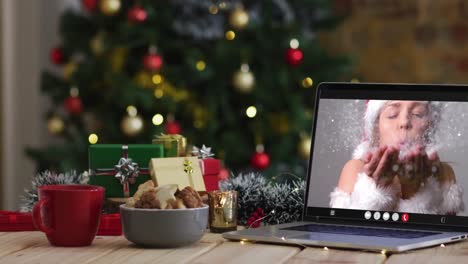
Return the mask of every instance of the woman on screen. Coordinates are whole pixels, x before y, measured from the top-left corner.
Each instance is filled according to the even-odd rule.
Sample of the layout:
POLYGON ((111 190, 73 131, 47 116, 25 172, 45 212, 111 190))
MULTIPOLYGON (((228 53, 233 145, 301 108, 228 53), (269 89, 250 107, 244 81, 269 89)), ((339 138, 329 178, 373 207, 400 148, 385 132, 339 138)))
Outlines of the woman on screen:
POLYGON ((434 136, 440 120, 441 110, 440 103, 423 101, 400 101, 368 100, 364 119, 364 139, 353 152, 353 158, 347 162, 342 170, 337 187, 330 195, 330 207, 337 208, 395 211, 415 213, 440 214, 456 214, 464 210, 462 187, 457 184, 454 172, 450 165, 440 161, 434 136))

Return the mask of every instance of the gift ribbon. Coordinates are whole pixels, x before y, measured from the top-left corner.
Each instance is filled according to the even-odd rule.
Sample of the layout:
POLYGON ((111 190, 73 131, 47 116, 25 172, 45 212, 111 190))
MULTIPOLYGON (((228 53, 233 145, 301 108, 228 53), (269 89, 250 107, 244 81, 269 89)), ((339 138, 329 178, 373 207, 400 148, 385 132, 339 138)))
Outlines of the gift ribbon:
POLYGON ((199 162, 200 168, 203 176, 204 174, 205 176, 205 165, 202 159, 200 159, 199 162))
POLYGON ((190 186, 194 186, 194 182, 192 176, 193 170, 192 166, 192 162, 187 159, 185 159, 183 164, 184 166, 184 172, 187 173, 188 179, 189 177, 190 186))
POLYGON ((131 158, 128 157, 128 145, 122 145, 122 156, 114 167, 114 169, 96 169, 94 174, 99 176, 100 175, 109 175, 113 176, 120 181, 123 187, 124 198, 130 196, 130 191, 129 184, 134 184, 135 178, 139 176, 140 173, 145 174, 149 174, 149 169, 145 168, 140 169, 137 163, 133 162, 131 158))

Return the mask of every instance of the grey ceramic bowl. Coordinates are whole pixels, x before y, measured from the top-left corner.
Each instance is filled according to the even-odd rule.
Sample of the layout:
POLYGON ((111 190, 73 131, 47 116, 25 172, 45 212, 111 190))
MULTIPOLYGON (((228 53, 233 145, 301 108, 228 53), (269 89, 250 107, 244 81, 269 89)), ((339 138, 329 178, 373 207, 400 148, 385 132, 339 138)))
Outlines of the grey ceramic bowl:
POLYGON ((173 209, 151 209, 129 208, 124 204, 120 206, 121 220, 125 237, 130 241, 138 245, 148 247, 178 247, 190 244, 199 240, 203 235, 207 227, 209 208, 206 204, 203 208, 173 209))

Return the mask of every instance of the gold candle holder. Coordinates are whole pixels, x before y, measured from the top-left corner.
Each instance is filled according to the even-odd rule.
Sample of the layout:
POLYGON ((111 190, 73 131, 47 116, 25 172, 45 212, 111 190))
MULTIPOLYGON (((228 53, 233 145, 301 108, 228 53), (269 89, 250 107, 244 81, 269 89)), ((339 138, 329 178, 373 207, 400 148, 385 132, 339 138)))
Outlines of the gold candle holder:
POLYGON ((208 192, 209 204, 209 227, 211 232, 218 233, 237 230, 237 191, 212 191, 208 192))

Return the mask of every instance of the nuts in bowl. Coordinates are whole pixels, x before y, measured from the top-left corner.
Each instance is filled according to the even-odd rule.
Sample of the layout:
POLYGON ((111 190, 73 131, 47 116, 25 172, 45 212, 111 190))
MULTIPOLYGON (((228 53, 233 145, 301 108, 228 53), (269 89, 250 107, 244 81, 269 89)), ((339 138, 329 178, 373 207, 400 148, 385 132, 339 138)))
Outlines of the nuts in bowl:
POLYGON ((130 241, 138 245, 150 247, 176 247, 190 244, 197 241, 202 237, 207 225, 208 219, 208 206, 202 203, 200 196, 193 188, 189 187, 179 190, 177 184, 171 184, 155 187, 152 180, 140 185, 134 196, 128 199, 126 203, 120 206, 121 218, 125 237, 130 241))

